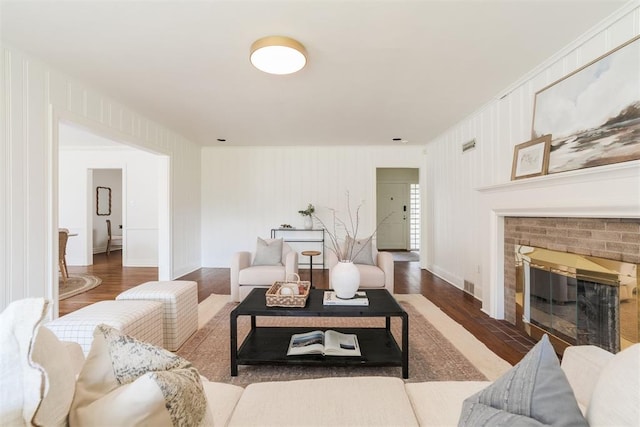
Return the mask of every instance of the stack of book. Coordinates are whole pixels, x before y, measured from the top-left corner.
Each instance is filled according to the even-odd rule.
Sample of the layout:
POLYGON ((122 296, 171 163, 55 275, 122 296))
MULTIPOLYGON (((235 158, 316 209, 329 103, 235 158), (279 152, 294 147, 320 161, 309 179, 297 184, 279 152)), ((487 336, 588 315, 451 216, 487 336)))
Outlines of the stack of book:
POLYGON ((323 305, 338 305, 361 306, 369 306, 369 301, 365 291, 361 291, 356 292, 355 296, 349 299, 343 299, 337 297, 335 291, 325 291, 324 294, 323 305))

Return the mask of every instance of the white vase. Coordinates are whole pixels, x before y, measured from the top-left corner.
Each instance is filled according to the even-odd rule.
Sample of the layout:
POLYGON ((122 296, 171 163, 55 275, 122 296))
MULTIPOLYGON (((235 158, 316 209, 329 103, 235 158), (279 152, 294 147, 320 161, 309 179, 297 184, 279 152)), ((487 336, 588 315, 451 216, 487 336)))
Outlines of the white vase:
POLYGON ((360 274, 358 268, 350 261, 339 261, 333 268, 331 274, 331 286, 336 293, 337 298, 349 299, 354 296, 359 287, 360 279, 360 274))
POLYGON ((313 225, 313 220, 311 216, 310 215, 306 215, 305 217, 304 215, 304 228, 307 229, 312 229, 313 225))

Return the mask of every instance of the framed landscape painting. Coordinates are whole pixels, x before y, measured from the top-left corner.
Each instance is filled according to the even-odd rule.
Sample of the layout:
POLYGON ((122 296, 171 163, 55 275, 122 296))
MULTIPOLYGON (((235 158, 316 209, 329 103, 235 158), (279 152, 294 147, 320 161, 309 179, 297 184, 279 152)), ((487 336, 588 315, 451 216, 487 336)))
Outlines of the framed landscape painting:
POLYGON ((536 93, 535 98, 532 138, 538 138, 547 134, 552 134, 548 174, 640 159, 640 35, 621 46, 536 93))

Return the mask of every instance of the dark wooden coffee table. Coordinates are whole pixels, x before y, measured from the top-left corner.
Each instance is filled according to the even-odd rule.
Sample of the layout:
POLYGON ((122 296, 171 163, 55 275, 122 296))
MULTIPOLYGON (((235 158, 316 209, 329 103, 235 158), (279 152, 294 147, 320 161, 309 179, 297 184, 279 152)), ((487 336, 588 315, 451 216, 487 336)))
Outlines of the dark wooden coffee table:
POLYGON ((265 297, 266 289, 255 289, 230 313, 231 376, 238 376, 238 365, 303 365, 346 366, 402 366, 402 378, 408 378, 408 315, 388 291, 384 289, 366 290, 370 306, 323 306, 323 289, 311 289, 306 306, 301 308, 289 307, 267 307, 265 297), (386 318, 385 327, 355 328, 330 328, 340 332, 356 334, 361 350, 361 357, 324 356, 320 355, 286 356, 291 334, 308 332, 312 330, 324 330, 328 328, 300 327, 260 327, 256 325, 256 318, 261 316, 304 317, 382 317, 386 318), (237 320, 239 316, 251 316, 251 330, 238 349, 237 320), (400 348, 391 331, 391 317, 399 317, 402 321, 402 347, 400 348))

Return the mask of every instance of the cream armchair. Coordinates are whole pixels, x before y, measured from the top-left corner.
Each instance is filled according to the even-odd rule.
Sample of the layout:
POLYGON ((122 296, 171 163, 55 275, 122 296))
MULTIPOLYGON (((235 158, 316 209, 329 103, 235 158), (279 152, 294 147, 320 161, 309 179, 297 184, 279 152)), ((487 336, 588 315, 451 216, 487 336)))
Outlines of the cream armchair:
MULTIPOLYGON (((392 295, 394 292, 394 265, 392 253, 387 252, 378 252, 374 245, 372 248, 372 254, 375 265, 361 264, 354 263, 360 272, 360 282, 359 289, 379 289, 386 288, 392 295)), ((331 270, 338 262, 338 258, 332 251, 328 251, 329 286, 332 290, 331 277, 331 270)))
MULTIPOLYGON (((290 275, 294 273, 298 274, 298 253, 292 250, 288 243, 282 242, 282 254, 279 265, 252 265, 257 253, 245 251, 235 253, 232 259, 230 269, 230 284, 231 300, 235 302, 239 302, 243 300, 251 290, 258 287, 267 288, 272 285, 275 281, 284 281, 290 275)), ((270 243, 276 239, 264 239, 265 242, 270 243)))

